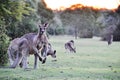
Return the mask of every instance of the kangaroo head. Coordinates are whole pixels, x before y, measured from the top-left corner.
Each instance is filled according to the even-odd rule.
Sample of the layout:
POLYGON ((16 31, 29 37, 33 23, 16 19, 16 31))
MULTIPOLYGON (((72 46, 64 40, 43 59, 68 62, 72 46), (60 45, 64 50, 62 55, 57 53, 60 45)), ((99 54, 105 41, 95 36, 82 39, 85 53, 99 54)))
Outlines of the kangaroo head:
POLYGON ((70 42, 74 43, 73 39, 72 41, 71 39, 70 42))
POLYGON ((40 35, 44 34, 44 31, 45 33, 47 26, 48 28, 48 23, 44 23, 43 25, 39 25, 39 33, 40 35))
POLYGON ((47 52, 47 56, 51 55, 52 58, 56 58, 56 50, 50 50, 47 52))
POLYGON ((52 58, 56 58, 56 50, 53 50, 51 44, 49 42, 47 48, 48 46, 47 50, 48 48, 47 52, 47 56, 50 55, 51 55, 52 58))

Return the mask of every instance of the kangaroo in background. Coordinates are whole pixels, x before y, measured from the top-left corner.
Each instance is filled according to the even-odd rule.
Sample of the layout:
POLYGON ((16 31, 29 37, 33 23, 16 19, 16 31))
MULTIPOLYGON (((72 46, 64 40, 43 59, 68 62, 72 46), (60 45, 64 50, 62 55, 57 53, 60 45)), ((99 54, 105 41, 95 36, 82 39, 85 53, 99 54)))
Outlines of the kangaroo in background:
POLYGON ((73 40, 69 40, 71 41, 66 42, 64 46, 66 51, 67 53, 67 51, 76 53, 76 49, 74 45, 74 41, 73 40))
POLYGON ((112 34, 108 34, 106 38, 106 39, 108 43, 108 45, 112 44, 113 40, 113 35, 112 34))
MULTIPOLYGON (((42 58, 40 57, 38 47, 41 48, 42 48, 43 44, 47 44, 48 42, 47 38, 45 34, 45 31, 48 25, 46 22, 45 24, 41 25, 39 25, 38 32, 37 34, 33 33, 29 33, 24 35, 20 38, 20 40, 22 40, 24 41, 19 41, 19 40, 18 38, 17 40, 18 44, 17 44, 13 42, 12 43, 14 44, 10 44, 9 48, 8 49, 8 55, 11 55, 9 54, 14 53, 9 50, 12 49, 11 46, 13 47, 15 45, 19 47, 13 48, 16 50, 13 50, 18 52, 14 54, 16 54, 16 59, 12 65, 9 67, 14 68, 19 64, 20 64, 21 60, 23 59, 24 62, 23 67, 25 67, 26 69, 27 65, 27 55, 32 54, 34 54, 35 58, 34 64, 34 68, 38 67, 37 66, 37 62, 36 64, 37 60, 37 57, 39 57, 39 60, 42 61, 42 58), (25 42, 24 40, 25 39, 25 42), (24 47, 25 46, 27 47, 24 47)), ((13 58, 9 56, 10 61, 12 59, 13 58)), ((13 63, 12 62, 12 61, 9 62, 13 63)))
MULTIPOLYGON (((45 60, 44 64, 46 62, 47 56, 51 55, 52 58, 56 58, 56 50, 53 50, 51 44, 49 42, 46 50, 47 50, 47 55, 43 52, 45 52, 43 47, 42 49, 41 50, 41 56, 44 57, 44 62, 45 60)), ((42 46, 44 47, 46 46, 42 46)))

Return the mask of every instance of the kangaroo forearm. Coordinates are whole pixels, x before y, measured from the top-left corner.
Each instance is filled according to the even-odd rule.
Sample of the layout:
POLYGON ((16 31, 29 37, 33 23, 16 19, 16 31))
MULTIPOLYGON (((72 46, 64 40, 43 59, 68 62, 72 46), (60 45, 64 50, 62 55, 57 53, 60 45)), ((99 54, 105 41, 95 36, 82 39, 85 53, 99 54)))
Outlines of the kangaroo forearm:
POLYGON ((35 55, 37 55, 38 56, 40 61, 42 61, 42 59, 39 54, 39 50, 37 49, 38 48, 33 46, 33 51, 34 49, 35 55))

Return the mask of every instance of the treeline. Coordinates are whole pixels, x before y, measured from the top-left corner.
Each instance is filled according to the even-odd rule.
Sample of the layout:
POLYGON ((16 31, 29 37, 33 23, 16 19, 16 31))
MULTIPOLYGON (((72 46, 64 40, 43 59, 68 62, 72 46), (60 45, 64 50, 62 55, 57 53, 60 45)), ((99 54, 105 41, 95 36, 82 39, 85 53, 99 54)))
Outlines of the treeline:
MULTIPOLYGON (((118 9, 114 10, 110 10, 104 9, 100 10, 96 10, 91 7, 74 8, 75 5, 74 5, 72 6, 70 7, 72 8, 67 8, 66 10, 62 11, 55 11, 53 12, 54 16, 52 20, 51 21, 50 27, 48 31, 49 34, 54 35, 59 35, 64 34, 71 35, 75 36, 75 38, 79 37, 80 38, 92 38, 94 36, 98 36, 103 38, 103 40, 104 40, 107 34, 112 33, 113 33, 114 37, 113 41, 120 41, 120 7, 119 5, 118 9)), ((77 4, 78 7, 81 4, 77 4)))
POLYGON ((115 40, 120 40, 120 34, 119 36, 120 30, 120 5, 117 10, 111 11, 113 10, 96 10, 92 8, 85 7, 79 8, 72 10, 71 9, 72 7, 65 10, 66 11, 60 12, 59 13, 59 14, 63 27, 65 34, 71 34, 75 36, 75 37, 86 38, 92 38, 94 36, 99 36, 104 38, 105 36, 103 35, 105 35, 112 32, 114 36, 114 40, 117 41, 115 40), (110 30, 111 28, 111 32, 110 30))

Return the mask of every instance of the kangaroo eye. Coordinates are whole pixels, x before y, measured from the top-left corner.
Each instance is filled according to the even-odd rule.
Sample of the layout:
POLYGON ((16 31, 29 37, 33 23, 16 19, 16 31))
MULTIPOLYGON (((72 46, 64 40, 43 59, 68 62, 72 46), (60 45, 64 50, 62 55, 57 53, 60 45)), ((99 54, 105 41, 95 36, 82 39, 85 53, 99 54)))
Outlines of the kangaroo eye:
POLYGON ((39 29, 42 30, 42 28, 39 29))

